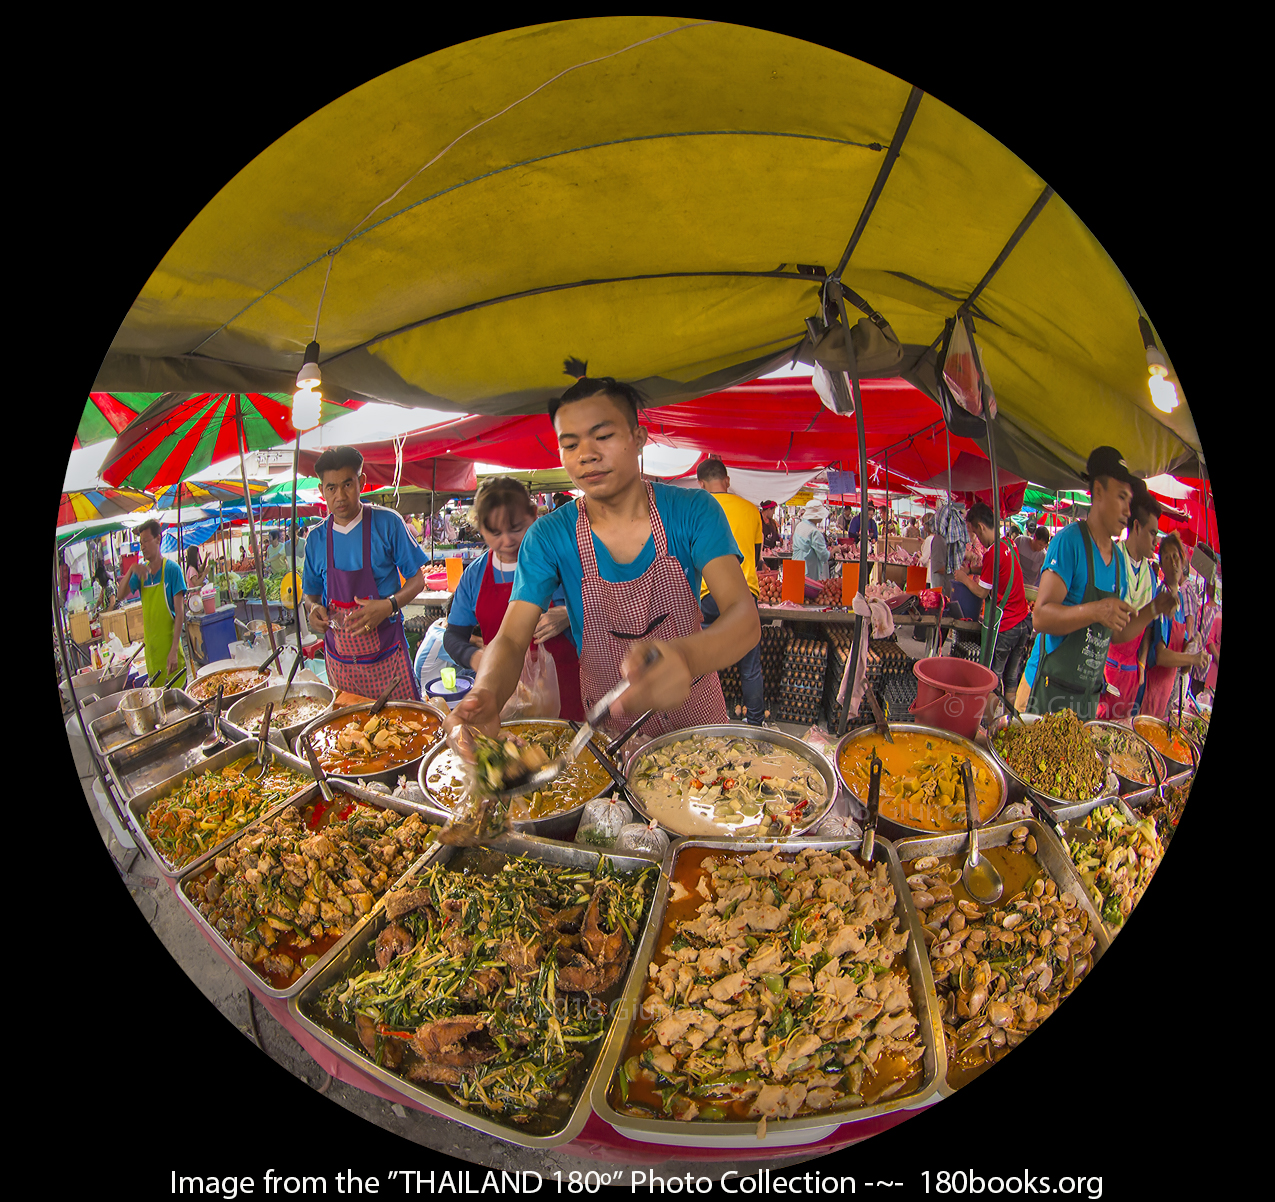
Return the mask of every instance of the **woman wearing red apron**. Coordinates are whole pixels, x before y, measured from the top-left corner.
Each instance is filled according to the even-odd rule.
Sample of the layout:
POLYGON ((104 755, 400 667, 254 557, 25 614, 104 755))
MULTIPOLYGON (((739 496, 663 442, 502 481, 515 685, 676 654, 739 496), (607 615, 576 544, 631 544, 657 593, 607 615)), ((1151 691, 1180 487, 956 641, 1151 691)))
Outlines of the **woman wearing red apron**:
POLYGON ((1193 626, 1194 615, 1190 614, 1180 587, 1186 569, 1186 553, 1177 534, 1170 534, 1163 539, 1160 546, 1160 564, 1164 579, 1163 588, 1178 594, 1178 604, 1175 610, 1161 618, 1153 626, 1153 663, 1146 669, 1146 687, 1140 712, 1161 719, 1166 719, 1182 667, 1194 667, 1203 663, 1204 653, 1188 653, 1185 646, 1194 633, 1193 626))
MULTIPOLYGON (((510 601, 522 540, 536 518, 536 508, 523 484, 506 476, 486 480, 478 491, 469 518, 488 546, 487 553, 468 566, 453 596, 443 647, 453 660, 465 668, 479 669, 483 652, 469 641, 476 626, 480 630, 485 647, 495 641, 510 601)), ((559 718, 583 721, 584 709, 581 701, 579 662, 576 647, 569 633, 565 596, 555 595, 552 606, 541 618, 534 634, 540 653, 548 652, 554 660, 560 700, 559 718)))
POLYGON ((633 387, 608 378, 582 379, 549 407, 564 467, 585 498, 536 521, 523 543, 509 607, 496 638, 485 649, 474 687, 449 718, 449 728, 465 722, 494 733, 501 707, 517 685, 526 649, 555 588, 564 588, 573 640, 580 649, 581 698, 586 709, 624 678, 631 686, 601 725, 613 732, 647 709, 655 711, 643 734, 729 720, 716 671, 734 663, 761 638, 757 611, 740 566, 738 547, 720 505, 705 491, 648 485, 641 478, 640 453, 648 433, 636 420, 641 397, 633 387), (698 594, 701 575, 722 614, 712 626, 702 630, 698 594), (649 666, 644 661, 651 646, 659 653, 649 666))
POLYGON ((330 514, 316 535, 307 540, 302 583, 311 627, 325 637, 325 662, 329 682, 340 691, 375 698, 397 678, 393 699, 419 700, 419 692, 403 627, 402 606, 422 591, 425 556, 397 513, 360 502, 360 494, 367 480, 362 473, 362 456, 352 447, 326 450, 314 464, 330 514), (346 566, 338 567, 336 538, 343 538, 341 557, 346 566), (407 582, 396 592, 392 587, 401 575, 407 582), (358 553, 350 545, 351 539, 358 539, 358 553))

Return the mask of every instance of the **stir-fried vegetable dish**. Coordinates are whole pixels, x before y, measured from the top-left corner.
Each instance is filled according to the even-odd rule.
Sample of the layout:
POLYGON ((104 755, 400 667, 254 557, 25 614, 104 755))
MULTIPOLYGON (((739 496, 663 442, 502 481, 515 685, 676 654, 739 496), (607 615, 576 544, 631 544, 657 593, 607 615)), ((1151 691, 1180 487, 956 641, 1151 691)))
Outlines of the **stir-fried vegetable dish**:
POLYGON ((895 913, 896 897, 884 861, 867 870, 849 850, 804 849, 791 858, 763 849, 747 857, 692 849, 678 857, 665 923, 649 971, 648 991, 610 1094, 616 1111, 646 1117, 672 1117, 686 1121, 758 1120, 761 1135, 767 1120, 871 1104, 919 1084, 924 1046, 902 957, 908 938, 895 913))
POLYGON ((279 989, 296 979, 370 911, 376 900, 400 877, 428 846, 438 828, 429 825, 417 815, 403 816, 392 810, 358 802, 342 805, 342 796, 337 793, 336 810, 323 812, 322 802, 306 809, 290 805, 268 823, 248 832, 214 860, 209 868, 183 886, 199 910, 242 960, 279 989))
POLYGON ((1155 821, 1150 816, 1131 823, 1115 806, 1100 806, 1085 817, 1079 825, 1097 835, 1097 840, 1068 839, 1064 844, 1100 912, 1103 921, 1112 927, 1119 927, 1140 900, 1162 858, 1164 849, 1157 835, 1155 821))
POLYGON ((253 668, 246 669, 231 669, 210 673, 187 685, 184 691, 197 701, 201 702, 213 696, 220 686, 223 690, 223 700, 246 692, 265 682, 269 678, 253 668))
POLYGON ((894 732, 892 744, 875 731, 846 743, 838 763, 845 784, 866 805, 871 761, 873 751, 883 762, 880 793, 880 814, 908 828, 930 831, 964 830, 967 821, 962 761, 970 758, 974 777, 978 822, 986 822, 998 812, 1002 800, 1000 785, 982 759, 953 741, 938 736, 916 732, 894 732))
POLYGON ((632 778, 633 791, 649 815, 668 830, 685 835, 760 837, 780 838, 804 827, 828 798, 825 779, 810 761, 778 744, 756 739, 697 737, 670 744, 647 753, 639 760, 632 778))
POLYGON ((1142 784, 1152 784, 1155 779, 1151 755, 1146 744, 1132 731, 1115 729, 1112 725, 1095 724, 1087 727, 1091 737, 1111 769, 1124 778, 1142 784))
POLYGON ((267 757, 265 775, 259 780, 249 779, 257 773, 255 755, 248 755, 219 770, 192 776, 164 797, 153 802, 145 813, 146 833, 152 845, 174 869, 198 857, 261 816, 265 812, 311 783, 310 778, 267 757))
POLYGON ((1064 799, 1089 800, 1100 795, 1104 786, 1106 769, 1091 738, 1073 710, 1063 710, 1027 724, 1012 722, 993 737, 993 745, 1003 761, 1024 783, 1046 796, 1064 799))
POLYGON ((413 881, 385 898, 387 923, 375 942, 375 960, 324 992, 319 1005, 332 1020, 353 1024, 359 1043, 375 1062, 414 1081, 442 1085, 453 1102, 526 1124, 555 1100, 588 1046, 604 1038, 608 1009, 598 999, 621 984, 659 873, 654 867, 637 874, 622 874, 603 856, 593 870, 548 864, 523 856, 489 872, 460 872, 440 863, 428 866, 413 881))
MULTIPOLYGON (((281 704, 276 702, 273 707, 271 721, 272 731, 309 722, 319 717, 328 708, 328 704, 320 698, 300 696, 290 698, 281 704)), ((239 727, 251 734, 258 734, 267 704, 263 702, 242 715, 237 715, 239 727)))

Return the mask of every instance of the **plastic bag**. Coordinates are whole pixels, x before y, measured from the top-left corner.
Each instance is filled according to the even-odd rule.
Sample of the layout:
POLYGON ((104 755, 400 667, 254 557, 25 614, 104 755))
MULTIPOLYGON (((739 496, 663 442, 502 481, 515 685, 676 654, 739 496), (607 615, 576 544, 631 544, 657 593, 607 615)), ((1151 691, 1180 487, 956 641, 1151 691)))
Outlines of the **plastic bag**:
POLYGON ((560 696, 555 661, 548 650, 533 643, 528 649, 518 685, 501 712, 501 722, 507 722, 535 718, 557 719, 560 714, 560 696))
POLYGON ((648 823, 631 823, 622 827, 613 848, 616 854, 639 855, 658 861, 662 860, 669 846, 668 837, 655 821, 648 823))
POLYGON ((586 804, 575 837, 575 843, 596 846, 613 847, 620 832, 624 826, 633 822, 633 812, 626 802, 619 798, 598 798, 586 804))
POLYGON ((956 320, 942 365, 942 377, 953 400, 972 415, 981 415, 983 406, 980 384, 979 366, 964 321, 956 320))

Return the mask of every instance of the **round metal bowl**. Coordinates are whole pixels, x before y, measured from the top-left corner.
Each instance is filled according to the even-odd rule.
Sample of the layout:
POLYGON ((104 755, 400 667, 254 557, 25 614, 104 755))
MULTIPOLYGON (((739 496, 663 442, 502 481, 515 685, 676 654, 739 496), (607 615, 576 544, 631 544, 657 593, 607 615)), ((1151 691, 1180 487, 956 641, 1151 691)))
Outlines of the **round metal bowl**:
MULTIPOLYGON (((1158 779, 1161 783, 1167 775, 1164 757, 1149 742, 1130 727, 1120 723, 1102 720, 1095 720, 1084 724, 1086 729, 1097 727, 1109 727, 1132 737, 1142 744, 1148 753, 1154 773, 1158 773, 1158 779)), ((1128 777, 1111 768, 1120 784, 1122 794, 1139 792, 1156 786, 1156 778, 1144 783, 1128 777)))
MULTIPOLYGON (((1008 794, 1008 781, 1004 770, 1000 764, 985 748, 946 729, 917 724, 901 723, 889 723, 891 734, 907 733, 942 739, 956 744, 968 755, 976 760, 991 773, 999 788, 1000 799, 994 811, 980 826, 988 826, 995 822, 1007 802, 1008 794)), ((881 813, 878 819, 877 831, 890 839, 920 835, 932 836, 961 833, 965 827, 942 830, 925 827, 913 827, 881 813)), ((876 733, 876 726, 867 726, 848 733, 838 742, 834 763, 841 784, 865 807, 867 802, 866 787, 862 791, 847 780, 841 770, 841 760, 844 749, 854 742, 868 738, 876 733)))
MULTIPOLYGON (((431 714, 439 719, 440 725, 434 741, 421 753, 411 758, 374 772, 341 773, 325 771, 325 775, 338 779, 352 781, 377 781, 394 787, 399 776, 405 776, 410 779, 415 776, 422 760, 443 737, 442 724, 448 713, 431 702, 400 700, 392 700, 387 703, 388 707, 415 709, 431 714)), ((304 725, 295 738, 293 744, 295 754, 304 761, 307 757, 302 743, 319 727, 336 719, 367 712, 373 703, 369 701, 362 704, 344 707, 330 711, 304 725)))
MULTIPOLYGON (((280 727, 271 719, 271 743, 279 736, 286 750, 291 749, 296 738, 310 722, 316 722, 327 716, 334 704, 336 693, 334 689, 322 683, 297 681, 287 690, 289 699, 296 697, 311 697, 323 702, 325 708, 318 716, 280 727)), ((254 737, 243 723, 250 715, 263 712, 266 705, 273 702, 277 704, 283 697, 285 684, 277 683, 236 698, 225 714, 225 722, 248 737, 254 737)))
MULTIPOLYGON (((207 699, 216 693, 218 679, 231 673, 248 672, 256 671, 252 665, 245 664, 199 675, 195 683, 198 687, 198 692, 192 692, 192 685, 187 685, 183 690, 197 703, 207 699), (205 681, 210 683, 205 687, 205 681)), ((269 674, 259 674, 259 681, 247 690, 223 698, 223 706, 229 706, 239 699, 258 692, 270 686, 273 681, 277 683, 277 677, 273 677, 269 674)))
MULTIPOLYGON (((574 838, 584 807, 588 802, 607 795, 613 786, 610 778, 594 796, 585 799, 569 809, 537 819, 511 822, 511 826, 519 832, 539 837, 568 841, 574 838)), ((441 742, 422 759, 418 774, 419 786, 432 806, 451 812, 449 805, 437 797, 427 785, 428 773, 435 758, 448 750, 447 742, 441 742)), ((502 729, 529 726, 565 728, 574 731, 575 727, 565 720, 543 719, 522 719, 502 724, 502 729)))
MULTIPOLYGON (((1017 782, 1023 789, 1028 791, 1052 807, 1066 807, 1084 803, 1080 799, 1056 797, 1045 793, 1023 780, 1000 755, 993 741, 996 734, 1012 721, 1007 715, 996 720, 988 742, 988 750, 1007 777, 1017 782)), ((1115 774, 1108 769, 1102 790, 1094 800, 1102 800, 1117 796, 1119 792, 1118 780, 1115 774)), ((1040 720, 1043 715, 1026 713, 1020 714, 1024 723, 1031 724, 1040 720)))
POLYGON ((163 699, 166 690, 162 688, 140 688, 126 691, 121 696, 118 707, 119 712, 124 716, 125 724, 129 732, 136 736, 147 734, 164 723, 165 711, 163 699))
MULTIPOLYGON (((1155 748, 1166 766, 1169 775, 1174 775, 1186 771, 1194 771, 1198 763, 1199 751, 1194 742, 1185 732, 1178 732, 1187 744, 1191 754, 1191 763, 1185 763, 1169 756, 1155 748)), ((1134 732, 1138 733, 1137 724, 1152 724, 1166 732, 1170 730, 1169 724, 1164 720, 1145 715, 1139 715, 1134 720, 1134 732)))
MULTIPOLYGON (((825 756, 799 739, 782 731, 740 723, 730 723, 688 728, 659 736, 635 750, 629 760, 626 774, 633 805, 649 821, 654 819, 645 809, 634 785, 637 770, 646 756, 668 745, 691 738, 734 738, 771 743, 806 760, 823 778, 826 796, 824 802, 816 806, 784 837, 790 838, 812 829, 824 818, 836 800, 840 782, 834 767, 825 756)), ((690 838, 733 838, 728 828, 723 828, 720 833, 709 836, 691 833, 690 838)), ((685 834, 661 822, 660 826, 676 835, 685 834)), ((758 836, 740 835, 740 841, 756 840, 758 836)))

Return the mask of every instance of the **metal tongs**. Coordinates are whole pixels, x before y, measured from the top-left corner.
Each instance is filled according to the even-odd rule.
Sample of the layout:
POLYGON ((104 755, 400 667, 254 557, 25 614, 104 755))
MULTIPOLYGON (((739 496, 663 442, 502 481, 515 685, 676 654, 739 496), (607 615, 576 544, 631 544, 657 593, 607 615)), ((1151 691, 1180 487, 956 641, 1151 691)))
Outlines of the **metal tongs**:
POLYGON ((889 726, 872 686, 865 681, 865 695, 868 700, 876 722, 877 729, 883 733, 887 742, 893 745, 894 741, 889 726))
POLYGON ((367 719, 368 720, 378 714, 386 705, 392 694, 399 684, 399 679, 396 675, 392 680, 389 686, 378 697, 372 706, 368 714, 367 719))
MULTIPOLYGON (((218 748, 228 742, 220 731, 219 722, 224 690, 224 684, 219 684, 214 697, 214 706, 212 718, 212 730, 210 736, 201 743, 201 753, 206 756, 211 754, 218 748)), ((205 699, 201 706, 206 704, 209 699, 205 699)))
POLYGON ((259 770, 255 775, 247 777, 252 780, 260 780, 267 772, 266 754, 269 736, 269 731, 274 703, 270 702, 266 705, 258 737, 258 748, 256 758, 256 763, 259 770))
POLYGON ((300 741, 313 774, 316 780, 325 803, 331 805, 334 800, 334 793, 315 752, 309 737, 303 737, 300 741))
POLYGON ((860 851, 860 858, 866 863, 871 863, 874 857, 876 830, 879 812, 881 777, 883 763, 873 750, 870 765, 870 774, 867 804, 867 813, 860 851))
POLYGON ((270 666, 282 653, 286 648, 286 644, 281 639, 279 644, 276 648, 257 668, 259 674, 268 674, 268 670, 270 666))

